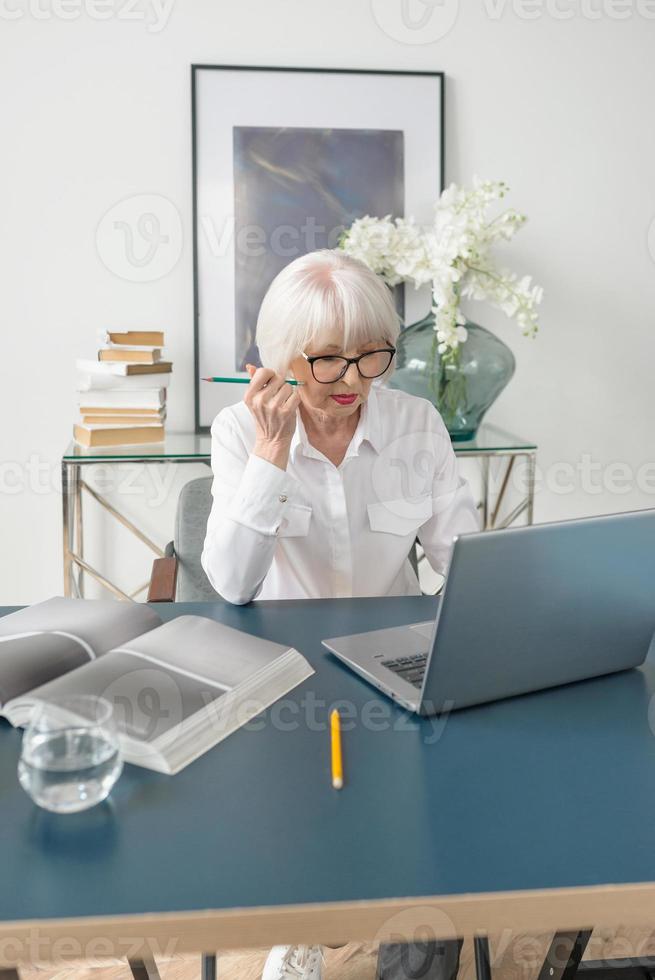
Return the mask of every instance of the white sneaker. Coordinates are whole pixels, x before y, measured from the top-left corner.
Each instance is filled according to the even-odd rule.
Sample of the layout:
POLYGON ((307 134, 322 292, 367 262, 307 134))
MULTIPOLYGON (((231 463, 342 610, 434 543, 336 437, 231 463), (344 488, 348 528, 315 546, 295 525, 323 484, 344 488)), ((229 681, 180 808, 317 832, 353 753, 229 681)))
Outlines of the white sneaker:
POLYGON ((290 946, 280 945, 272 948, 265 963, 261 980, 316 980, 321 980, 324 960, 322 946, 290 946))

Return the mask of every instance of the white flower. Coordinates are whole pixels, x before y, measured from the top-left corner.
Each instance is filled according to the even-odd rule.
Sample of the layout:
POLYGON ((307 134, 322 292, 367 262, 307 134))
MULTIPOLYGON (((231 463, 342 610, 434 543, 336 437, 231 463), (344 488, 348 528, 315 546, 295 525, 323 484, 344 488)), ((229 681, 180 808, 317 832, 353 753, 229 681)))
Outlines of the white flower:
POLYGON ((379 219, 368 215, 354 221, 339 243, 343 251, 362 260, 391 286, 403 281, 413 283, 415 288, 430 282, 434 301, 435 328, 439 354, 453 353, 467 339, 466 322, 459 305, 462 299, 486 300, 513 318, 526 336, 535 335, 538 328, 536 307, 542 302, 543 288, 533 284, 529 275, 520 278, 513 272, 499 268, 491 254, 493 246, 511 240, 526 220, 526 216, 508 208, 489 220, 487 212, 491 204, 504 198, 509 189, 503 181, 483 180, 474 175, 472 188, 466 190, 451 182, 434 204, 434 222, 423 230, 412 217, 391 219, 390 213, 379 219))

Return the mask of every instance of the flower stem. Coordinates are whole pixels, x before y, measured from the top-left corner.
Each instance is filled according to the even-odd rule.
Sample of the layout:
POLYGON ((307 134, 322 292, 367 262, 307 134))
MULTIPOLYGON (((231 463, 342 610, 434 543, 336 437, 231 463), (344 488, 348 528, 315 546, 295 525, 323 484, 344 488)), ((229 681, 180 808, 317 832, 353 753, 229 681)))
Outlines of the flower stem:
POLYGON ((464 260, 463 263, 468 270, 485 276, 502 284, 506 290, 514 296, 518 300, 519 306, 525 310, 529 310, 529 305, 525 298, 516 290, 502 277, 488 270, 471 265, 464 260))

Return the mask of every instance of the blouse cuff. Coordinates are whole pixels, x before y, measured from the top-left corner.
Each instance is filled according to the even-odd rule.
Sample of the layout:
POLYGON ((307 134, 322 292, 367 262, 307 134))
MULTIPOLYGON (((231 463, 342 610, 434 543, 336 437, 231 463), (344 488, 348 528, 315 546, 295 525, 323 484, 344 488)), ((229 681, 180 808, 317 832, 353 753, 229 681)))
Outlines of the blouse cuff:
POLYGON ((234 495, 227 510, 227 517, 262 534, 276 535, 284 516, 287 505, 298 485, 297 480, 287 472, 264 458, 251 453, 242 474, 238 489, 234 495))

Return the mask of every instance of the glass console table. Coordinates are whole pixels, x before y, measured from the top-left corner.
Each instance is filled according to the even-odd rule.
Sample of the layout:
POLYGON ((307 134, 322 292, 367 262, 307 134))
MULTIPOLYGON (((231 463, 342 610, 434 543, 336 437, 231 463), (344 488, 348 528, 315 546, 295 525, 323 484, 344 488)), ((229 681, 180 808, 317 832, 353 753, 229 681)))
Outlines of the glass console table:
MULTIPOLYGON (((71 441, 62 458, 63 554, 64 592, 66 596, 84 597, 84 575, 87 574, 118 599, 130 601, 149 588, 146 581, 128 595, 88 561, 84 554, 83 493, 94 499, 102 508, 131 532, 158 557, 164 556, 164 549, 154 542, 130 519, 115 507, 84 478, 83 469, 93 464, 135 464, 203 463, 211 468, 211 434, 167 433, 164 441, 147 445, 89 449, 71 441)), ((453 448, 458 457, 480 460, 481 467, 481 498, 478 506, 481 513, 481 526, 485 530, 507 527, 524 514, 528 525, 534 521, 534 489, 537 445, 488 424, 483 423, 475 440, 453 442, 453 448), (503 508, 517 459, 523 462, 524 470, 519 501, 507 512, 503 508)))

